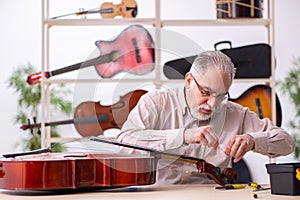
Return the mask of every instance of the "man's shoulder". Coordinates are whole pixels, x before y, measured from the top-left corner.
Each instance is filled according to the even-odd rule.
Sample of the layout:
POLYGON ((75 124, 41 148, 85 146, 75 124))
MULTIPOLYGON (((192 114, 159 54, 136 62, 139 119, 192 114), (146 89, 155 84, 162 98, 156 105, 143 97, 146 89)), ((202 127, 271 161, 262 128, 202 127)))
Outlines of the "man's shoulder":
POLYGON ((175 102, 179 103, 180 101, 179 99, 181 98, 180 91, 180 89, 176 88, 165 88, 161 89, 158 89, 152 90, 147 93, 144 98, 144 100, 152 101, 153 102, 162 104, 165 103, 175 102))
POLYGON ((167 96, 178 96, 179 90, 178 88, 165 88, 161 89, 156 89, 148 92, 150 96, 162 96, 160 97, 167 96))
POLYGON ((248 108, 243 106, 240 104, 236 103, 232 101, 227 101, 226 106, 229 111, 237 112, 235 111, 245 112, 248 108))

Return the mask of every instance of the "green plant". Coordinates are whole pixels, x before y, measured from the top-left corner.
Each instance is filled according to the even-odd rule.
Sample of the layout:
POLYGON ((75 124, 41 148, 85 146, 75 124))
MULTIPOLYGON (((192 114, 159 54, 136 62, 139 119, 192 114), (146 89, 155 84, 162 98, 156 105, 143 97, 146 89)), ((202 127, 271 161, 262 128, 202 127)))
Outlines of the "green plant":
POLYGON ((300 58, 295 58, 293 62, 293 66, 294 66, 288 73, 286 77, 285 77, 283 81, 278 81, 277 83, 280 87, 283 93, 288 95, 294 106, 296 111, 295 116, 293 120, 289 121, 289 125, 292 130, 292 134, 294 139, 296 143, 296 147, 294 152, 294 156, 297 160, 298 159, 300 155, 300 140, 299 136, 300 126, 300 78, 300 58))
MULTIPOLYGON (((21 66, 15 69, 11 75, 8 80, 8 86, 14 89, 17 94, 18 94, 17 113, 14 120, 14 124, 28 124, 28 119, 35 117, 37 123, 39 121, 41 101, 41 85, 29 85, 26 81, 26 76, 35 72, 36 72, 35 67, 30 64, 26 66, 21 66)), ((71 102, 64 99, 63 95, 67 94, 69 91, 65 89, 63 83, 56 88, 57 89, 51 88, 50 91, 50 106, 52 111, 59 111, 67 115, 70 115, 72 111, 72 106, 71 102)), ((23 140, 23 150, 33 150, 41 148, 41 137, 38 129, 33 129, 29 137, 23 140)), ((64 150, 63 146, 59 142, 51 144, 53 152, 59 152, 64 150)), ((54 137, 60 136, 59 135, 56 127, 51 127, 51 136, 54 137)))

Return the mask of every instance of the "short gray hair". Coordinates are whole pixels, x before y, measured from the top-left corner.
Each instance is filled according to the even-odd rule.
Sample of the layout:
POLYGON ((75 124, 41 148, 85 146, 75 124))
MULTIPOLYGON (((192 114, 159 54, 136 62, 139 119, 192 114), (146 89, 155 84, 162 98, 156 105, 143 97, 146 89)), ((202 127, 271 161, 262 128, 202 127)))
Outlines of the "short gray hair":
POLYGON ((196 76, 203 74, 207 69, 210 66, 214 66, 218 69, 224 71, 230 77, 231 81, 233 80, 235 75, 236 69, 233 63, 229 57, 220 51, 204 51, 197 56, 192 65, 190 69, 190 73, 194 74, 196 76))

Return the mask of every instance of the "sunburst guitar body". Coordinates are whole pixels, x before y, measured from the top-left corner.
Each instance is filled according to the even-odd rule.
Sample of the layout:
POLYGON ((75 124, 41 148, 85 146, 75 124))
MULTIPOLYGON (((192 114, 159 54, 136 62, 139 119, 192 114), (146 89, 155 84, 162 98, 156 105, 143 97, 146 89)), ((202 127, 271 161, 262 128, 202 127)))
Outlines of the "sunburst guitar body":
MULTIPOLYGON (((228 99, 245 107, 247 107, 252 111, 258 114, 260 118, 268 118, 272 120, 272 93, 271 95, 272 90, 270 86, 264 85, 255 85, 245 91, 242 95, 235 99, 228 99)), ((282 112, 280 103, 277 94, 276 96, 276 124, 277 126, 281 126, 282 116, 282 112)))

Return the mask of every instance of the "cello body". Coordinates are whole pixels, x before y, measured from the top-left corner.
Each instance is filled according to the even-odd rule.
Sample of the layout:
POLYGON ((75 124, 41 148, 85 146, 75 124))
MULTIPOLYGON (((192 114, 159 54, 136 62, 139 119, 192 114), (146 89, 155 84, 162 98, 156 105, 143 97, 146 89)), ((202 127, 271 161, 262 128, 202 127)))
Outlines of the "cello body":
POLYGON ((0 160, 0 189, 17 190, 56 190, 79 189, 91 189, 112 188, 136 185, 149 185, 155 183, 155 161, 153 157, 138 155, 132 155, 116 153, 112 154, 90 153, 45 153, 38 155, 21 156, 16 158, 4 159, 0 160))

